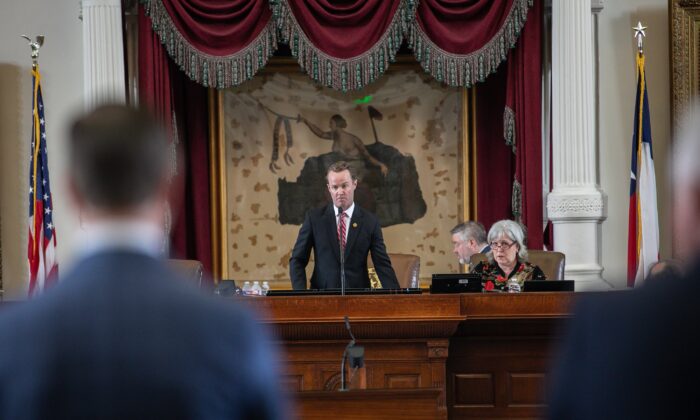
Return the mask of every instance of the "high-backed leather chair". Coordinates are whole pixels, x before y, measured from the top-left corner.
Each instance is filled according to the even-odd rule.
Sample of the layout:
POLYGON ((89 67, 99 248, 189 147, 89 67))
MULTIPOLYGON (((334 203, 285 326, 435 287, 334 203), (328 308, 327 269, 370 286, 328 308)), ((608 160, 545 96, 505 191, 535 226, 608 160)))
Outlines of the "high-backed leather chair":
POLYGON ((529 262, 538 266, 544 273, 548 281, 549 280, 560 280, 564 279, 565 263, 565 254, 560 252, 536 250, 528 250, 528 258, 529 262))
MULTIPOLYGON (((565 261, 565 256, 562 252, 535 250, 528 250, 528 261, 533 264, 539 266, 546 276, 547 280, 559 280, 564 279, 565 261)), ((480 262, 487 261, 487 256, 484 254, 479 253, 472 255, 470 261, 471 265, 474 266, 480 262)))
POLYGON ((171 269, 181 275, 185 278, 192 281, 197 287, 202 287, 203 271, 203 267, 202 263, 196 260, 169 259, 165 261, 171 269))
MULTIPOLYGON (((397 277, 400 288, 419 288, 420 257, 412 254, 407 254, 389 253, 388 255, 397 277)), ((370 274, 370 280, 373 288, 381 288, 381 284, 375 271, 370 255, 368 258, 368 270, 370 274)))

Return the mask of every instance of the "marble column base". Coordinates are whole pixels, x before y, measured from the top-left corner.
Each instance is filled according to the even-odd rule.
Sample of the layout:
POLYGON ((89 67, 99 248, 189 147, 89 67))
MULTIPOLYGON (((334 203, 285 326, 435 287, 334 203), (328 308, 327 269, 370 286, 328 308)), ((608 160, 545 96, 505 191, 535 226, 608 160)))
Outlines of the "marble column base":
POLYGON ((575 188, 558 188, 548 195, 547 202, 548 217, 554 225, 554 242, 555 250, 564 253, 566 257, 565 279, 577 281, 576 291, 606 290, 611 288, 610 284, 605 281, 602 276, 603 268, 601 264, 601 237, 600 233, 601 223, 607 216, 607 196, 594 186, 575 188))

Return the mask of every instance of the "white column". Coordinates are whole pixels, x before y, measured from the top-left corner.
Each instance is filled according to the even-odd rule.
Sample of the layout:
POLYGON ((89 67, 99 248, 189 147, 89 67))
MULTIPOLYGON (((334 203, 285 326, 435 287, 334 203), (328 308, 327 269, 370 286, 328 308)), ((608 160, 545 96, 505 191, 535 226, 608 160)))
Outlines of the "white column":
POLYGON ((606 217, 607 197, 599 188, 596 178, 596 168, 594 66, 592 38, 591 0, 552 0, 552 67, 553 123, 552 141, 554 186, 547 200, 547 212, 554 225, 554 243, 555 249, 566 254, 566 279, 577 280, 577 290, 597 290, 610 288, 602 278, 601 253, 601 223, 606 217))
POLYGON ((102 103, 109 102, 125 103, 126 98, 121 5, 121 0, 82 0, 83 37, 83 53, 85 93, 85 107, 89 110, 102 103))

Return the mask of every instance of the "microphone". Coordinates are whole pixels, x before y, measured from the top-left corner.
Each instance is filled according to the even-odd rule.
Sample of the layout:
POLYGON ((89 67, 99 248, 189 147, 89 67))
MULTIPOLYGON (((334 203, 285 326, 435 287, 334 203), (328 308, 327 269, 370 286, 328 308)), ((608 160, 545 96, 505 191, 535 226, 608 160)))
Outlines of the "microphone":
MULTIPOLYGON (((345 264, 344 249, 342 241, 339 241, 340 265, 340 269, 341 291, 341 295, 344 296, 345 294, 345 290, 346 286, 345 281, 345 264)), ((344 210, 343 210, 341 206, 338 206, 338 215, 342 214, 344 210)), ((347 225, 346 223, 345 235, 347 236, 347 225)))
POLYGON ((351 338, 351 340, 344 350, 341 362, 341 391, 347 391, 346 382, 345 366, 347 357, 349 353, 352 353, 351 362, 351 367, 357 368, 359 367, 363 367, 364 348, 361 346, 357 346, 355 352, 355 345, 356 341, 354 336, 352 333, 348 316, 346 315, 344 319, 345 326, 351 338))
POLYGON ((344 317, 345 326, 352 340, 351 342, 354 344, 356 340, 351 330, 350 321, 349 323, 349 318, 346 314, 344 317))

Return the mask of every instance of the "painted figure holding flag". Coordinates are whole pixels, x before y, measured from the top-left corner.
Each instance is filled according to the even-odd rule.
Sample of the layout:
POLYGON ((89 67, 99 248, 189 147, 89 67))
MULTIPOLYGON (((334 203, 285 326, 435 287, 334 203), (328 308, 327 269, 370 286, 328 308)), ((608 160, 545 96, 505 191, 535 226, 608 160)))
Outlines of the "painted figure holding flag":
MULTIPOLYGON (((312 123, 305 118, 299 115, 298 120, 306 124, 315 135, 323 139, 333 140, 332 151, 340 154, 345 160, 349 162, 357 172, 358 179, 362 180, 364 171, 365 161, 379 168, 383 176, 388 175, 388 167, 370 154, 359 137, 347 131, 347 122, 345 118, 338 114, 334 114, 329 121, 329 131, 325 131, 312 123)), ((375 108, 369 106, 369 112, 373 127, 374 129, 374 119, 377 118, 377 114, 381 116, 375 108)), ((378 142, 375 129, 375 142, 378 142)))

